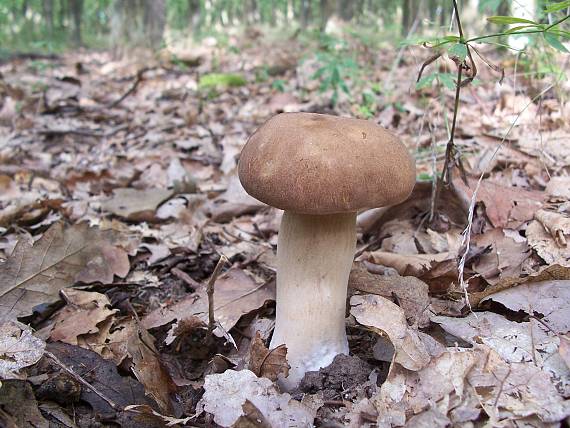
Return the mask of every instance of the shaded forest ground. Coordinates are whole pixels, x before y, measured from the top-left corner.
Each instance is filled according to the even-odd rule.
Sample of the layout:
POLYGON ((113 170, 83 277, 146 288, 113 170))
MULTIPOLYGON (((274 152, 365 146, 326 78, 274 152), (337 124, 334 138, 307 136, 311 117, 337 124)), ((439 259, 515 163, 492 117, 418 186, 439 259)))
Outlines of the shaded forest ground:
MULTIPOLYGON (((444 85, 455 65, 445 59, 430 66, 439 73, 421 90, 414 89, 420 64, 432 53, 420 47, 374 50, 354 37, 315 59, 314 46, 295 39, 270 42, 253 29, 226 47, 205 43, 197 50, 119 60, 107 53, 77 52, 50 59, 17 59, 1 64, 0 155, 0 303, 3 321, 0 342, 3 381, 0 419, 21 426, 89 426, 96 421, 131 426, 162 426, 169 421, 193 425, 264 426, 257 419, 274 426, 315 424, 440 426, 503 421, 508 426, 555 426, 570 414, 569 329, 570 281, 569 219, 570 109, 567 78, 555 84, 550 76, 526 75, 512 55, 485 52, 506 69, 505 79, 482 65, 478 84, 462 91, 456 139, 468 176, 468 186, 456 174, 453 187, 444 189, 434 207, 430 184, 442 164, 455 92, 444 85), (349 338, 353 357, 337 359, 330 368, 309 376, 292 398, 279 392, 272 383, 285 369, 284 354, 266 351, 274 317, 275 251, 280 212, 251 199, 241 188, 234 172, 239 154, 248 136, 271 115, 284 111, 305 111, 366 117, 396 132, 416 157, 418 181, 414 194, 400 206, 360 213, 358 250, 350 282, 349 338), (322 82, 312 76, 324 66, 326 74, 338 67, 349 87, 350 96, 340 90, 333 106, 334 85, 319 91, 322 82), (215 332, 208 335, 207 285, 222 254, 229 259, 215 282, 215 332), (364 69, 357 70, 337 57, 338 50, 355 52, 364 69), (471 233, 468 247, 461 235, 467 225, 471 233), (33 336, 16 318, 37 330, 33 336), (483 178, 473 202, 472 195, 482 174, 483 178)), ((553 58, 559 71, 567 69, 567 56, 553 58)))

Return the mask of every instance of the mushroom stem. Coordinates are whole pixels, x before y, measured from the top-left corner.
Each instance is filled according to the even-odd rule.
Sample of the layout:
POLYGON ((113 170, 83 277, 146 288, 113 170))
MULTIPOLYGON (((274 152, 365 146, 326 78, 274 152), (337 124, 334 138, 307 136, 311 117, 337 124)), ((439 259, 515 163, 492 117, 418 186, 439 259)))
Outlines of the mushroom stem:
POLYGON ((355 251, 356 239, 356 212, 322 215, 313 215, 301 214, 285 211, 279 233, 277 255, 278 260, 276 324, 271 343, 271 349, 284 343, 287 347, 287 359, 291 367, 288 377, 279 382, 286 391, 295 388, 307 371, 313 371, 330 364, 337 354, 348 354, 349 349, 345 329, 345 316, 348 279, 355 251))

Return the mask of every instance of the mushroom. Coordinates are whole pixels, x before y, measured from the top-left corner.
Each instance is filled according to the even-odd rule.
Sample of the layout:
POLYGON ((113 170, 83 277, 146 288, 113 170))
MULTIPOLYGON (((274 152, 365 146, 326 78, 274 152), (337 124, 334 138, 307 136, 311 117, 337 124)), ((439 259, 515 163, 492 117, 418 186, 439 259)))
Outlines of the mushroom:
POLYGON ((345 327, 347 285, 356 247, 356 212, 361 209, 391 205, 406 200, 415 185, 415 163, 406 148, 395 135, 370 121, 310 113, 282 113, 271 118, 250 137, 241 153, 238 170, 241 183, 250 195, 267 204, 284 210, 278 238, 277 263, 276 323, 270 346, 287 345, 287 360, 291 367, 288 378, 279 380, 285 390, 294 389, 307 371, 317 370, 330 364, 337 354, 348 354, 349 350, 345 327))

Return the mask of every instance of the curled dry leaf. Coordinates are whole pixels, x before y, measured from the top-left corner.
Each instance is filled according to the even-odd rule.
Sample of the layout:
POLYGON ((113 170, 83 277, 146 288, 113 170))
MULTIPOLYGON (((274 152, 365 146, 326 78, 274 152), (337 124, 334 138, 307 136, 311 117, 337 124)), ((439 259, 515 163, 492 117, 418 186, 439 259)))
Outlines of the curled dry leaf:
POLYGON ((531 273, 528 276, 515 278, 506 278, 480 292, 470 293, 469 295, 469 299, 472 306, 477 306, 486 297, 499 292, 500 291, 516 287, 522 284, 530 284, 536 282, 552 280, 570 280, 570 267, 554 264, 549 266, 543 266, 539 271, 531 273))
POLYGON ((544 281, 521 285, 517 287, 500 291, 483 299, 483 301, 491 300, 501 304, 513 311, 523 311, 531 315, 539 316, 552 329, 558 333, 564 334, 570 331, 570 293, 570 280, 551 281, 544 281))
POLYGON ((312 426, 316 412, 299 402, 292 399, 288 393, 280 394, 274 385, 269 379, 256 377, 254 373, 248 370, 235 371, 228 370, 221 374, 214 374, 206 376, 204 386, 205 393, 197 406, 197 412, 205 411, 212 414, 216 423, 224 427, 232 426, 244 413, 243 406, 248 400, 273 427, 301 427, 312 426))
POLYGON ((101 281, 107 283, 112 282, 114 274, 121 276, 126 275, 124 260, 129 261, 124 250, 109 251, 109 244, 113 231, 103 232, 95 228, 90 228, 85 224, 80 224, 70 227, 65 227, 60 222, 48 229, 39 241, 32 245, 28 240, 20 240, 8 260, 0 266, 0 321, 31 315, 35 306, 48 305, 59 300, 59 290, 72 286, 80 278, 101 281))
POLYGON ((395 268, 401 276, 412 276, 420 278, 430 278, 440 274, 435 272, 441 272, 445 274, 457 270, 457 263, 453 255, 447 252, 435 254, 400 254, 381 251, 375 251, 370 253, 369 258, 374 263, 395 268))
POLYGON ((361 264, 355 264, 350 272, 349 281, 349 287, 364 292, 372 294, 377 294, 388 299, 397 298, 399 304, 404 311, 407 319, 411 321, 411 324, 417 323, 419 327, 426 327, 429 323, 428 309, 430 302, 428 292, 428 285, 419 279, 412 276, 400 277, 402 276, 384 276, 371 273, 361 264))
POLYGON ((154 342, 154 338, 142 327, 138 321, 133 320, 133 327, 130 335, 127 340, 126 346, 128 354, 132 360, 132 370, 136 378, 141 382, 145 389, 145 393, 151 397, 160 407, 162 411, 168 414, 172 414, 173 408, 171 400, 171 396, 176 390, 176 386, 160 360, 158 352, 155 347, 154 342))
POLYGON ((0 325, 0 379, 19 379, 18 371, 23 368, 35 364, 43 355, 46 344, 43 340, 33 336, 31 328, 16 321, 9 321, 0 325))
POLYGON ((570 218, 562 214, 555 212, 540 209, 535 214, 535 219, 539 221, 547 232, 549 233, 559 247, 567 247, 567 241, 565 235, 570 235, 570 218))
POLYGON ((430 361, 430 357, 416 330, 408 326, 404 312, 400 307, 378 295, 355 295, 350 299, 351 309, 350 313, 354 316, 359 323, 380 334, 384 333, 388 336, 394 347, 395 351, 394 361, 400 364, 404 367, 410 370, 419 370, 427 365, 430 361))
POLYGON ((273 349, 269 350, 265 345, 261 337, 260 332, 256 332, 255 337, 251 343, 249 361, 249 369, 259 377, 265 377, 275 382, 281 374, 282 377, 288 377, 290 366, 288 365, 286 357, 287 353, 287 349, 285 345, 281 345, 273 349))
MULTIPOLYGON (((216 280, 214 288, 214 312, 215 320, 221 325, 222 329, 216 328, 214 332, 219 338, 225 335, 223 330, 227 332, 236 324, 240 317, 259 308, 266 302, 275 298, 274 283, 259 284, 249 275, 240 269, 232 268, 216 280)), ((208 322, 208 301, 206 291, 203 289, 170 306, 156 310, 144 317, 142 321, 144 327, 149 329, 161 326, 176 320, 180 320, 194 316, 198 317, 204 322, 208 322)), ((172 330, 177 329, 174 324, 172 330)))
POLYGON ((109 309, 110 303, 107 296, 99 293, 83 291, 72 289, 62 290, 61 293, 67 304, 67 305, 56 313, 52 330, 50 334, 50 338, 55 341, 60 341, 74 345, 78 344, 78 336, 86 334, 99 333, 98 325, 118 311, 109 309))

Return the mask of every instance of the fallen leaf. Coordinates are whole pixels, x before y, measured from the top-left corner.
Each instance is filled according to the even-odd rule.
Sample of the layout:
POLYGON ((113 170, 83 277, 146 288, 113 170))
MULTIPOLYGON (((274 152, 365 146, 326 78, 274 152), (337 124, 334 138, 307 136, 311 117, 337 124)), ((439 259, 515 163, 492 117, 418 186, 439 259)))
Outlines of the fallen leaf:
POLYGON ((0 325, 0 379, 20 379, 18 371, 23 368, 35 364, 43 355, 46 344, 43 340, 33 336, 31 328, 16 321, 9 321, 0 325))
POLYGON ((434 270, 441 267, 446 266, 450 267, 455 266, 455 270, 457 269, 455 261, 449 253, 429 254, 400 254, 381 251, 374 251, 369 254, 369 259, 374 263, 395 268, 401 276, 407 276, 422 277, 434 270))
POLYGON ((546 194, 548 195, 550 200, 558 201, 562 201, 562 202, 570 200, 570 176, 560 176, 556 177, 552 177, 547 184, 545 190, 546 194))
POLYGON ((243 406, 248 399, 270 424, 275 427, 301 427, 312 426, 315 416, 313 411, 301 403, 292 399, 288 393, 280 394, 274 385, 269 379, 256 377, 254 373, 248 370, 235 371, 228 370, 221 374, 214 374, 205 376, 204 394, 197 406, 197 413, 205 411, 214 415, 214 422, 224 427, 232 426, 244 413, 243 406))
POLYGON ((232 428, 272 428, 271 424, 269 423, 257 407, 250 401, 246 399, 246 400, 242 407, 243 413, 236 421, 232 426, 232 428))
POLYGON ((260 332, 257 332, 251 344, 249 362, 249 369, 259 377, 265 377, 276 382, 279 376, 288 377, 290 367, 287 362, 286 356, 287 354, 287 349, 285 345, 281 345, 273 349, 269 350, 265 345, 262 339, 260 332))
MULTIPOLYGON (((491 223, 494 227, 498 227, 516 229, 526 222, 532 220, 535 212, 542 207, 544 198, 542 192, 530 191, 515 187, 502 185, 485 179, 481 184, 477 194, 477 201, 482 201, 485 205, 485 212, 491 223)), ((473 180, 467 188, 463 182, 457 181, 458 188, 465 193, 468 198, 471 199, 477 182, 473 180)))
POLYGON ((172 414, 173 408, 171 400, 171 395, 175 394, 176 388, 170 376, 163 365, 154 344, 154 338, 142 327, 138 321, 133 320, 134 326, 126 344, 128 354, 132 360, 132 370, 135 376, 144 387, 146 394, 152 397, 160 407, 162 411, 168 414, 172 414))
POLYGON ((117 255, 116 251, 109 252, 107 237, 109 233, 90 228, 85 224, 79 224, 72 227, 65 227, 58 222, 45 232, 41 239, 33 245, 26 240, 20 240, 16 246, 13 253, 6 262, 0 265, 0 320, 29 316, 37 305, 49 305, 59 300, 59 290, 72 286, 80 278, 101 281, 107 283, 112 282, 113 274, 124 275, 123 262, 118 264, 119 272, 113 271, 117 267, 116 260, 108 259, 117 255), (97 278, 96 272, 103 276, 97 278))
POLYGON ((42 415, 40 411, 31 386, 28 382, 20 380, 10 380, 2 383, 0 390, 0 426, 10 428, 48 428, 52 425, 42 415))
MULTIPOLYGON (((259 308, 267 301, 274 300, 275 290, 272 282, 260 285, 255 282, 253 278, 240 269, 232 268, 217 279, 214 289, 214 315, 216 320, 227 333, 242 316, 259 308)), ((153 311, 142 319, 143 326, 148 329, 155 328, 169 323, 175 320, 181 320, 193 316, 200 318, 204 322, 208 322, 208 302, 206 291, 203 289, 170 306, 153 311)), ((224 336, 224 332, 219 327, 213 332, 220 337, 224 336)), ((172 329, 176 328, 175 324, 172 329)))
POLYGON ((567 240, 565 235, 568 235, 568 239, 570 239, 570 217, 564 215, 559 213, 540 209, 535 214, 535 219, 539 221, 547 232, 549 233, 559 247, 567 247, 567 240))
POLYGON ((419 370, 427 365, 430 361, 430 357, 423 343, 419 337, 417 331, 409 327, 403 310, 393 303, 386 299, 377 295, 354 295, 350 300, 351 309, 350 313, 355 317, 357 322, 380 334, 384 333, 388 336, 394 347, 395 351, 394 361, 400 364, 404 367, 410 370, 419 370))
POLYGON ((63 297, 67 304, 65 307, 58 311, 54 318, 54 322, 50 337, 53 341, 60 341, 74 345, 78 344, 78 336, 91 333, 97 333, 100 329, 96 326, 106 320, 118 311, 109 309, 111 303, 106 296, 100 293, 83 291, 71 289, 61 291, 63 297))
POLYGON ((174 194, 174 190, 152 188, 141 190, 130 188, 118 188, 113 190, 113 196, 101 204, 101 208, 116 215, 132 221, 139 221, 152 220, 159 205, 171 198, 174 194))
POLYGON ((544 266, 539 270, 524 277, 506 278, 491 286, 487 287, 484 291, 480 292, 469 293, 469 299, 472 306, 477 306, 486 297, 499 292, 500 291, 516 287, 522 284, 551 280, 570 280, 570 268, 556 264, 548 266, 544 266))
MULTIPOLYGON (((97 353, 72 345, 58 342, 48 344, 46 349, 57 357, 63 364, 88 381, 95 388, 119 406, 124 406, 136 404, 147 404, 154 408, 156 405, 149 399, 145 395, 143 386, 136 380, 131 377, 124 377, 119 374, 114 363, 103 359, 97 353)), ((87 402, 97 413, 112 414, 116 411, 103 399, 89 388, 82 388, 81 399, 87 402)))
POLYGON ((507 230, 500 228, 493 228, 482 234, 476 235, 472 238, 473 245, 483 248, 491 247, 491 251, 480 255, 472 265, 473 270, 482 276, 489 284, 494 284, 506 278, 520 277, 523 267, 523 262, 530 257, 531 251, 525 238, 521 237, 518 233, 512 234, 507 230))
POLYGON ((160 414, 147 405, 130 405, 125 407, 125 412, 131 412, 146 416, 150 418, 155 419, 160 423, 167 427, 175 426, 180 425, 185 425, 189 423, 192 417, 182 418, 177 418, 160 414))
POLYGON ((422 281, 412 276, 384 276, 371 273, 361 264, 355 264, 350 272, 349 281, 349 287, 361 291, 371 294, 377 294, 390 300, 396 297, 407 318, 411 324, 417 323, 419 327, 425 327, 429 325, 428 309, 430 302, 428 292, 428 285, 422 281))
POLYGON ((536 320, 521 323, 510 321, 500 315, 490 312, 481 312, 476 314, 472 313, 464 318, 457 318, 437 316, 432 317, 432 321, 438 324, 448 333, 473 345, 483 344, 494 350, 505 362, 516 364, 523 362, 528 362, 551 374, 560 392, 564 394, 570 393, 570 371, 558 353, 561 340, 558 336, 554 335, 536 320))
POLYGON ((512 311, 523 311, 531 315, 539 316, 551 328, 558 333, 564 334, 570 331, 570 318, 568 315, 570 312, 570 280, 554 280, 552 281, 543 281, 520 285, 515 288, 503 290, 484 298, 482 302, 490 300, 501 304, 512 311))
POLYGON ((233 218, 245 214, 255 213, 267 205, 250 196, 243 188, 236 174, 231 174, 227 190, 210 203, 210 209, 211 217, 214 222, 222 223, 230 221, 233 218))

